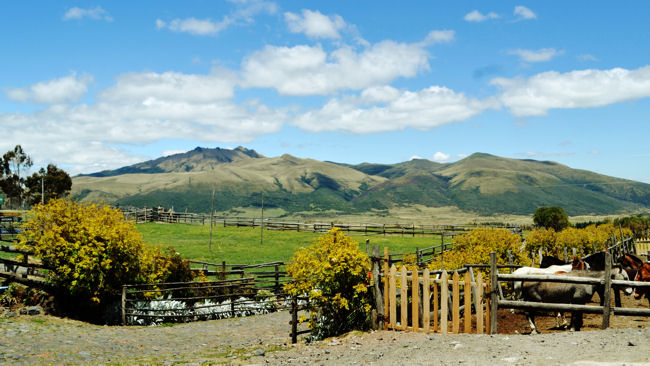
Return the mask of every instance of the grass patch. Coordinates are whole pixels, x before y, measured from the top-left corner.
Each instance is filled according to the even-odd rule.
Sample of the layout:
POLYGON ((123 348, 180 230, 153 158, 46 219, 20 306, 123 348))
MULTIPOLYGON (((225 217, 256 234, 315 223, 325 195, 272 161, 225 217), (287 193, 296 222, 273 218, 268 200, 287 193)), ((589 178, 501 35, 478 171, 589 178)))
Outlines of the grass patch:
MULTIPOLYGON (((189 259, 218 263, 224 260, 228 263, 245 264, 265 263, 276 261, 288 261, 299 248, 311 245, 322 234, 309 232, 263 230, 263 244, 260 239, 261 234, 259 228, 243 228, 217 226, 213 227, 211 251, 209 247, 210 229, 209 225, 163 224, 152 223, 136 225, 146 243, 164 248, 172 247, 184 257, 189 259)), ((358 242, 361 250, 365 251, 366 245, 364 240, 369 239, 371 245, 379 245, 383 255, 383 247, 389 247, 390 253, 397 253, 414 252, 416 248, 423 248, 440 244, 440 237, 424 236, 407 237, 395 236, 366 236, 351 233, 350 235, 358 242)))

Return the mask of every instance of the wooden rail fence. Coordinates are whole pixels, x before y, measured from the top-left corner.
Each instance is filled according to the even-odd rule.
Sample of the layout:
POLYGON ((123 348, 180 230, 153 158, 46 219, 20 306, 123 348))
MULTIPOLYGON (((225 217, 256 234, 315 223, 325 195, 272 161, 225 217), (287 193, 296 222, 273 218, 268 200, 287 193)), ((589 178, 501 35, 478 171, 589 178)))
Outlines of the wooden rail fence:
POLYGON ((254 286, 258 289, 265 289, 277 294, 283 293, 282 286, 289 281, 284 262, 274 262, 258 264, 235 264, 223 262, 215 263, 189 260, 192 271, 197 273, 201 272, 207 277, 215 277, 215 279, 222 280, 234 278, 252 277, 255 278, 254 286))
POLYGON ((16 249, 14 246, 0 245, 0 252, 15 254, 19 254, 19 257, 11 258, 0 258, 0 263, 3 267, 0 271, 0 277, 10 279, 15 282, 21 283, 27 285, 35 286, 41 288, 49 288, 49 285, 45 281, 49 268, 41 264, 38 260, 30 262, 29 258, 32 253, 27 251, 16 249))
POLYGON ((490 292, 490 327, 492 335, 497 333, 497 314, 498 308, 506 308, 545 311, 573 311, 585 313, 603 314, 601 329, 605 329, 609 327, 611 315, 632 316, 650 316, 650 309, 645 309, 618 307, 611 307, 611 287, 626 287, 649 288, 650 282, 623 281, 611 279, 612 262, 610 253, 606 251, 604 278, 590 278, 570 276, 546 275, 516 275, 499 273, 496 262, 496 253, 492 252, 490 256, 490 281, 495 284, 495 289, 490 292), (505 299, 497 289, 500 288, 500 283, 506 281, 524 281, 547 282, 591 284, 604 286, 604 293, 603 306, 550 303, 510 300, 505 299))

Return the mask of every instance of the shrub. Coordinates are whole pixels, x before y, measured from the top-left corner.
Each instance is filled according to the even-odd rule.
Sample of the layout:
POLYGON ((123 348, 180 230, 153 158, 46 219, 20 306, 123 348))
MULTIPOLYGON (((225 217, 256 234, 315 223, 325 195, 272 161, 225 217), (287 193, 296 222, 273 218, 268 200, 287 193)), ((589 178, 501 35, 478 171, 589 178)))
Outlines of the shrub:
POLYGON ((340 334, 355 329, 366 329, 368 325, 368 316, 371 306, 371 300, 368 290, 369 285, 368 276, 370 268, 370 261, 366 254, 360 251, 358 243, 341 232, 339 228, 334 228, 322 236, 308 248, 302 248, 295 253, 287 267, 288 274, 292 277, 292 281, 284 286, 287 293, 294 296, 308 296, 319 312, 312 312, 310 322, 313 338, 317 339, 340 334))
POLYGON ((49 280, 65 293, 75 298, 97 304, 120 294, 122 285, 127 284, 160 282, 178 275, 183 276, 185 269, 181 264, 178 255, 172 256, 166 255, 158 248, 147 247, 143 244, 141 236, 133 224, 126 221, 121 212, 106 205, 84 204, 69 200, 55 199, 44 205, 37 205, 29 212, 17 245, 20 249, 32 251, 36 256, 41 258, 43 264, 51 269, 49 273, 49 280))
MULTIPOLYGON (((444 268, 448 270, 452 270, 460 268, 465 264, 485 264, 490 262, 490 252, 496 252, 498 264, 508 264, 509 260, 508 251, 512 254, 514 264, 520 264, 527 265, 531 262, 522 249, 521 240, 519 235, 513 233, 507 229, 501 228, 477 228, 468 233, 465 233, 455 237, 453 241, 453 250, 444 253, 444 268)), ((430 269, 440 269, 443 265, 438 257, 428 265, 430 269)))

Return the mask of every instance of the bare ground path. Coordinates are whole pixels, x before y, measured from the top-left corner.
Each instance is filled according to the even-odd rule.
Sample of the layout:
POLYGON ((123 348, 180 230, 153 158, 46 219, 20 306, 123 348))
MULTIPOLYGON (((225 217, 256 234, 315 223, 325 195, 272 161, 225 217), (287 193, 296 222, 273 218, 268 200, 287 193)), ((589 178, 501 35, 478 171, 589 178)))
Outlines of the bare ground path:
POLYGON ((308 344, 302 342, 295 346, 288 345, 289 315, 286 311, 266 315, 154 327, 127 327, 97 326, 71 320, 47 316, 0 318, 0 364, 21 365, 60 364, 164 364, 261 364, 284 365, 558 365, 572 364, 581 365, 597 364, 618 365, 650 364, 650 326, 648 322, 638 324, 633 328, 554 333, 535 335, 506 334, 494 335, 447 335, 381 331, 364 333, 354 332, 341 337, 308 344))

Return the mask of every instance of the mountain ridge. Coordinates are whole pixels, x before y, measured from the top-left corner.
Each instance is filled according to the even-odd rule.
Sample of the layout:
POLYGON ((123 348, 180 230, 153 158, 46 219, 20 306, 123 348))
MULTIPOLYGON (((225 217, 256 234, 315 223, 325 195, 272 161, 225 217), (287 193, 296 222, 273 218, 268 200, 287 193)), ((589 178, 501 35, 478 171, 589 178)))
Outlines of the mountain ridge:
POLYGON ((266 206, 280 208, 288 212, 320 212, 327 211, 344 213, 388 210, 411 205, 423 205, 432 207, 455 206, 465 211, 483 213, 531 214, 539 206, 562 206, 570 214, 607 214, 643 210, 650 207, 650 185, 569 167, 556 162, 506 158, 484 153, 476 153, 452 163, 439 163, 423 159, 416 159, 394 164, 361 163, 347 164, 299 158, 287 154, 277 157, 266 157, 242 146, 232 150, 199 148, 184 153, 176 154, 112 170, 74 177, 72 194, 82 200, 103 200, 124 205, 149 206, 161 204, 198 212, 209 212, 209 197, 214 189, 218 193, 215 205, 220 211, 238 207, 257 207, 263 192, 266 206))

